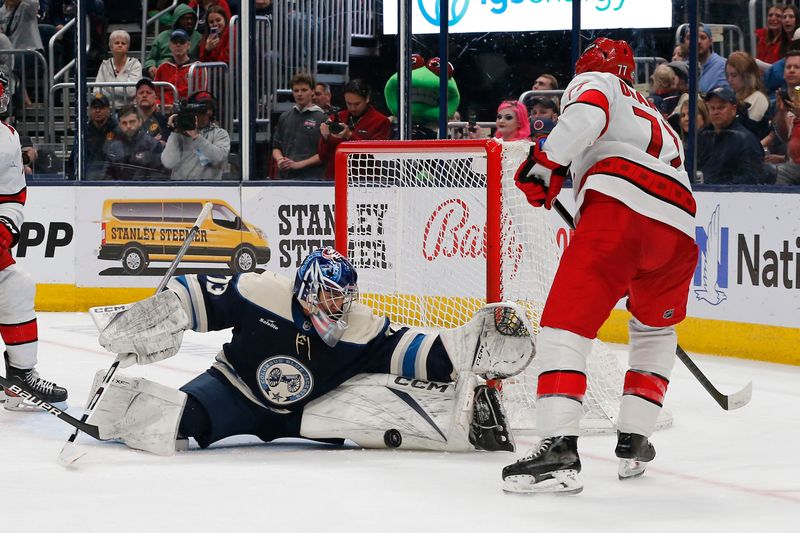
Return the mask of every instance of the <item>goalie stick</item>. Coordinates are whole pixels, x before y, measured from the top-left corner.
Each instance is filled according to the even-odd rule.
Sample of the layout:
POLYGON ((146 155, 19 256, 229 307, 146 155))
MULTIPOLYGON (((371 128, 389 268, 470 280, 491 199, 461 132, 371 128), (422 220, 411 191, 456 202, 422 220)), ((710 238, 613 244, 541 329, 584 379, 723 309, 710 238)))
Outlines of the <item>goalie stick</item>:
MULTIPOLYGON (((676 349, 676 355, 703 387, 719 405, 723 410, 730 410, 737 409, 744 406, 749 403, 752 395, 752 382, 748 382, 741 390, 729 395, 724 394, 717 389, 699 368, 679 344, 676 349)), ((554 208, 571 229, 575 230, 575 225, 573 217, 558 199, 554 199, 553 204, 554 208)))
MULTIPOLYGON (((176 270, 178 265, 190 246, 195 235, 199 231, 199 227, 209 214, 213 205, 208 201, 203 207, 194 224, 189 231, 175 257, 162 278, 154 293, 157 294, 163 290, 176 270)), ((84 425, 96 406, 113 377, 121 362, 120 354, 118 354, 113 363, 106 373, 102 382, 92 398, 79 422, 84 425)), ((58 462, 64 466, 72 465, 85 454, 75 446, 75 441, 82 428, 73 424, 77 428, 70 436, 58 456, 58 462)), ((124 312, 124 310, 109 321, 109 325, 124 312)))

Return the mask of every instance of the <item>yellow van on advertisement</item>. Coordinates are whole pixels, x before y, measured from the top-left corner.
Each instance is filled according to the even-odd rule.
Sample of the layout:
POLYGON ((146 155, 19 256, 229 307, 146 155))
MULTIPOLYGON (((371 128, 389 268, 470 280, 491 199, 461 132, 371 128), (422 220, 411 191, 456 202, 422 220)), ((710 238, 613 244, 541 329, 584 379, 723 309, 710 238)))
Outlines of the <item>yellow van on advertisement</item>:
POLYGON ((124 273, 131 275, 142 274, 151 262, 170 262, 174 259, 186 236, 207 201, 213 204, 211 213, 201 225, 182 261, 191 262, 226 263, 235 274, 254 271, 258 265, 266 264, 270 258, 269 245, 262 230, 247 222, 225 201, 216 199, 109 199, 104 201, 102 215, 102 238, 97 259, 121 261, 124 273))

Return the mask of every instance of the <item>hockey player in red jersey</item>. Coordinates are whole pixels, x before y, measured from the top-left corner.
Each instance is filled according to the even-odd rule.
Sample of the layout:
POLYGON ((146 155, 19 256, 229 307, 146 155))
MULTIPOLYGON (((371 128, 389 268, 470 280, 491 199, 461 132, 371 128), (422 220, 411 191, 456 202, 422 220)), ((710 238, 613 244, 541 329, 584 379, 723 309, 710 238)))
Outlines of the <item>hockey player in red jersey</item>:
MULTIPOLYGON (((21 152, 20 138, 16 130, 0 120, 0 335, 6 347, 4 357, 7 378, 20 384, 46 402, 54 405, 63 404, 67 398, 67 390, 40 378, 35 368, 37 361, 37 324, 34 309, 35 282, 16 264, 9 250, 18 242, 20 228, 23 221, 23 207, 26 197, 26 184, 21 152)), ((39 410, 35 407, 28 407, 19 396, 0 389, 0 403, 5 402, 5 408, 13 410, 39 410)), ((9 100, 7 78, 0 72, 0 113, 5 113, 9 100)))
POLYGON ((530 454, 503 469, 504 491, 525 493, 548 492, 575 493, 582 491, 577 439, 586 388, 586 360, 597 333, 618 300, 627 295, 627 308, 631 312, 629 368, 625 376, 619 416, 616 455, 620 458, 619 477, 625 479, 639 476, 656 454, 648 439, 654 430, 668 384, 677 343, 674 326, 685 317, 689 285, 698 258, 694 234, 695 201, 684 165, 684 154, 677 135, 649 102, 632 87, 635 67, 632 50, 626 42, 600 38, 586 49, 576 64, 576 76, 565 90, 560 119, 541 149, 534 144, 527 160, 519 169, 514 180, 532 206, 550 208, 568 172, 572 176, 576 210, 576 232, 562 258, 543 312, 536 348, 541 367, 537 390, 537 427, 543 440, 530 454))

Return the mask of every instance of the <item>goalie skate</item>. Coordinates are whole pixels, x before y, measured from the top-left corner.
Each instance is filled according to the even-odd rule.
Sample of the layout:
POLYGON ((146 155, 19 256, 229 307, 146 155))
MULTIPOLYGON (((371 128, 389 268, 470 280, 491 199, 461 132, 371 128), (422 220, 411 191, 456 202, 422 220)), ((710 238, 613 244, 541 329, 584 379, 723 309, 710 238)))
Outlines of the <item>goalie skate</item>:
POLYGON ((584 488, 578 475, 581 470, 581 465, 577 450, 577 436, 561 436, 542 439, 538 449, 533 450, 529 455, 504 468, 502 474, 504 482, 503 491, 509 493, 531 494, 544 493, 573 494, 580 493, 584 488))
POLYGON ((618 470, 618 476, 620 480, 631 479, 642 476, 648 464, 655 456, 655 450, 653 446, 646 437, 637 434, 618 432, 618 442, 615 452, 620 459, 618 470))

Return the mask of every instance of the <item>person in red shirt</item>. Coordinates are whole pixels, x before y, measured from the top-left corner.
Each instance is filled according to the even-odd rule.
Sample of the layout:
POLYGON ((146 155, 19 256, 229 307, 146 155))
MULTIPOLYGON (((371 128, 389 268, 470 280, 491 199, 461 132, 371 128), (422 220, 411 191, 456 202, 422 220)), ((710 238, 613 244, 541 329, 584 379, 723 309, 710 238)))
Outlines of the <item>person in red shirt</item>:
POLYGON ((188 7, 192 9, 197 17, 198 24, 196 30, 207 36, 209 28, 206 22, 208 13, 212 7, 218 7, 222 9, 225 17, 226 25, 230 20, 232 15, 230 7, 227 0, 193 0, 188 3, 188 7))
POLYGON ((230 57, 228 18, 226 18, 224 10, 219 6, 212 5, 208 7, 206 15, 206 25, 208 29, 208 33, 200 43, 199 56, 201 62, 228 62, 230 57))
MULTIPOLYGON (((172 53, 172 59, 166 61, 158 67, 154 80, 168 82, 174 85, 178 92, 178 98, 183 100, 188 97, 188 78, 190 66, 193 62, 188 55, 190 43, 188 33, 182 29, 176 29, 171 33, 169 46, 172 53)), ((174 103, 174 95, 171 91, 164 91, 164 104, 171 107, 174 103)), ((195 79, 194 91, 206 88, 202 79, 195 79)), ((202 78, 202 70, 196 74, 197 78, 202 78)))
POLYGON ((334 175, 334 155, 338 144, 344 141, 375 140, 385 140, 390 138, 391 124, 388 118, 372 106, 370 99, 371 92, 369 87, 363 80, 353 79, 345 85, 343 91, 347 109, 331 115, 331 119, 320 125, 321 138, 319 142, 318 153, 321 160, 327 163, 326 176, 332 179, 334 175))
POLYGON ((782 19, 783 7, 779 5, 774 5, 769 8, 767 15, 767 23, 766 27, 755 30, 757 40, 756 53, 756 58, 767 63, 773 64, 782 58, 786 50, 789 41, 786 39, 782 30, 782 19))

